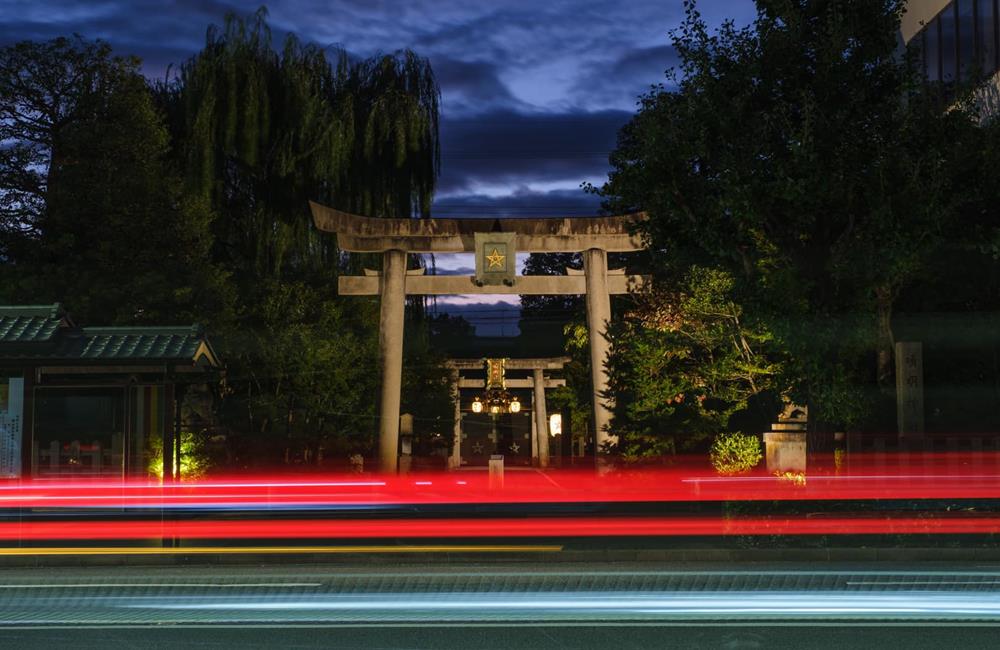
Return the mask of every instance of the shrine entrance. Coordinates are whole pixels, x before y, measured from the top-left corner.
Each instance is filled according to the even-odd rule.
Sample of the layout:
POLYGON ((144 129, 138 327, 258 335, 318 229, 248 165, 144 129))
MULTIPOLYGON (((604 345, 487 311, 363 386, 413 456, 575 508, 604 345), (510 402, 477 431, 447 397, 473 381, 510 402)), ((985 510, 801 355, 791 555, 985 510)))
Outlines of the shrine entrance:
POLYGON ((547 358, 459 359, 448 361, 452 379, 452 392, 455 396, 455 425, 449 466, 456 469, 465 466, 486 466, 491 454, 504 454, 506 465, 547 467, 550 462, 550 451, 554 443, 549 414, 546 404, 546 390, 567 385, 565 379, 546 377, 547 372, 560 371, 570 360, 568 356, 547 358), (491 378, 488 369, 485 377, 480 377, 485 364, 501 362, 500 387, 525 407, 499 409, 491 414, 489 402, 483 399, 491 385, 496 385, 497 377, 491 378), (476 408, 477 400, 481 408, 476 408))
POLYGON ((609 348, 606 332, 611 317, 610 295, 627 293, 648 284, 648 277, 626 275, 623 269, 608 270, 607 252, 632 252, 644 249, 639 237, 631 231, 634 223, 645 218, 644 214, 601 217, 507 219, 384 219, 359 216, 310 202, 314 223, 319 230, 336 234, 341 251, 383 254, 382 270, 366 270, 364 276, 341 276, 338 280, 339 295, 380 295, 380 327, 379 338, 381 381, 379 436, 379 463, 381 472, 394 473, 398 470, 400 400, 405 296, 414 295, 512 294, 517 295, 585 295, 591 361, 592 417, 598 463, 602 462, 604 446, 615 441, 608 431, 611 405, 605 396, 608 382, 606 364, 609 348), (406 270, 408 253, 470 253, 475 253, 476 276, 424 276, 422 270, 406 270), (583 271, 567 270, 567 276, 516 276, 516 253, 583 253, 583 271))

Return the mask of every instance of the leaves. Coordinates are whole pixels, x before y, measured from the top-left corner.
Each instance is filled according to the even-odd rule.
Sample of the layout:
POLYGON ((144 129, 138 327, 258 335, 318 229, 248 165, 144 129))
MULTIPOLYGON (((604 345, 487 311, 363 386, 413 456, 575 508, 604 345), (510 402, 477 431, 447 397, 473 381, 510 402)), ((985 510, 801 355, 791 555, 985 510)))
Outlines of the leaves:
POLYGON ((636 304, 611 332, 612 352, 609 362, 610 384, 616 401, 611 431, 619 436, 621 451, 627 456, 653 456, 693 449, 717 431, 726 429, 731 416, 747 408, 750 398, 772 387, 780 366, 771 358, 770 332, 745 320, 742 309, 733 299, 734 277, 722 270, 693 266, 682 280, 679 291, 658 290, 636 296, 636 304))
POLYGON ((763 457, 760 441, 756 436, 746 435, 739 432, 731 432, 717 435, 713 441, 709 453, 710 461, 718 473, 725 476, 739 474, 747 472, 759 464, 763 457))
MULTIPOLYGON (((677 287, 693 268, 715 269, 731 277, 733 299, 756 323, 749 329, 768 333, 768 344, 783 359, 779 385, 796 398, 809 401, 816 418, 841 426, 862 420, 873 401, 864 395, 878 359, 891 359, 891 317, 897 297, 927 280, 936 258, 955 238, 962 213, 978 202, 982 191, 965 180, 990 167, 984 160, 970 168, 970 152, 981 151, 982 129, 961 105, 943 112, 936 92, 925 89, 909 59, 898 57, 896 37, 902 5, 895 0, 832 2, 820 0, 759 0, 756 22, 742 29, 728 23, 712 34, 689 2, 685 22, 672 38, 681 62, 674 77, 642 98, 639 112, 621 132, 608 182, 600 190, 607 211, 644 210, 651 216, 642 229, 656 255, 653 267, 661 286, 677 287)), ((892 368, 882 366, 876 375, 884 384, 892 368)), ((680 310, 680 299, 664 303, 680 310)))

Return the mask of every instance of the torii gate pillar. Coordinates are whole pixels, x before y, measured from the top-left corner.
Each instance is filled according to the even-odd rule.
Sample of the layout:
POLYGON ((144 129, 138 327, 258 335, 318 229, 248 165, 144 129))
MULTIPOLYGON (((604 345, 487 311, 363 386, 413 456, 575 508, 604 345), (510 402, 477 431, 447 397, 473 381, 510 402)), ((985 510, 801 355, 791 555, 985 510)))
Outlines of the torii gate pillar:
POLYGON ((545 397, 545 380, 543 367, 532 368, 533 406, 535 417, 535 440, 538 466, 544 468, 549 466, 549 435, 548 420, 545 397))
POLYGON ((382 473, 396 473, 398 466, 398 451, 402 374, 405 308, 405 281, 407 258, 406 252, 399 250, 388 250, 383 253, 383 270, 380 276, 380 322, 379 343, 381 384, 379 451, 379 466, 382 473))
POLYGON ((591 364, 593 417, 595 432, 595 452, 598 459, 602 458, 602 451, 607 444, 614 441, 614 436, 609 435, 609 427, 611 416, 610 405, 606 396, 608 389, 608 374, 606 364, 610 350, 610 344, 606 333, 611 316, 607 268, 607 254, 605 250, 592 248, 583 252, 586 283, 586 311, 591 364))

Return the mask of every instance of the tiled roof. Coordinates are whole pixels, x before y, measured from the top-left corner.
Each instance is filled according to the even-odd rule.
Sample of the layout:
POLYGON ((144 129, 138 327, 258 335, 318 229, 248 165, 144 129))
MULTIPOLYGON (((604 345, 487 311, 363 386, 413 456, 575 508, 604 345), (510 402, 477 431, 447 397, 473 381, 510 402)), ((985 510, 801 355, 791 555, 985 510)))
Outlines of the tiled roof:
POLYGON ((43 343, 51 341, 58 331, 61 325, 68 324, 65 314, 59 303, 49 305, 17 306, 0 306, 0 344, 9 343, 43 343))
POLYGON ((200 326, 174 327, 75 327, 58 305, 16 307, 0 306, 0 360, 28 360, 64 363, 93 361, 138 362, 177 362, 202 363, 212 366, 220 365, 200 326))
POLYGON ((67 336, 53 351, 52 356, 77 359, 130 360, 194 360, 205 340, 200 328, 194 326, 185 328, 129 327, 82 328, 77 336, 67 336))

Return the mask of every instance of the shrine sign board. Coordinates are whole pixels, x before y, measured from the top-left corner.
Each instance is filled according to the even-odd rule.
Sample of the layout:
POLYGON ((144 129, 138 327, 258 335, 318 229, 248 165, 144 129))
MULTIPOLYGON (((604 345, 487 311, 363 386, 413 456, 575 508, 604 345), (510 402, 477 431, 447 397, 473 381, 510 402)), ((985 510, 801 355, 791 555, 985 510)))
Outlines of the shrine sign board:
POLYGON ((477 286, 493 286, 500 285, 513 286, 515 281, 516 267, 515 232, 475 232, 474 236, 476 259, 476 267, 475 282, 477 286))
POLYGON ((922 346, 921 342, 897 342, 895 346, 896 365, 897 419, 900 438, 904 440, 908 438, 918 438, 924 435, 924 386, 923 377, 922 346))

